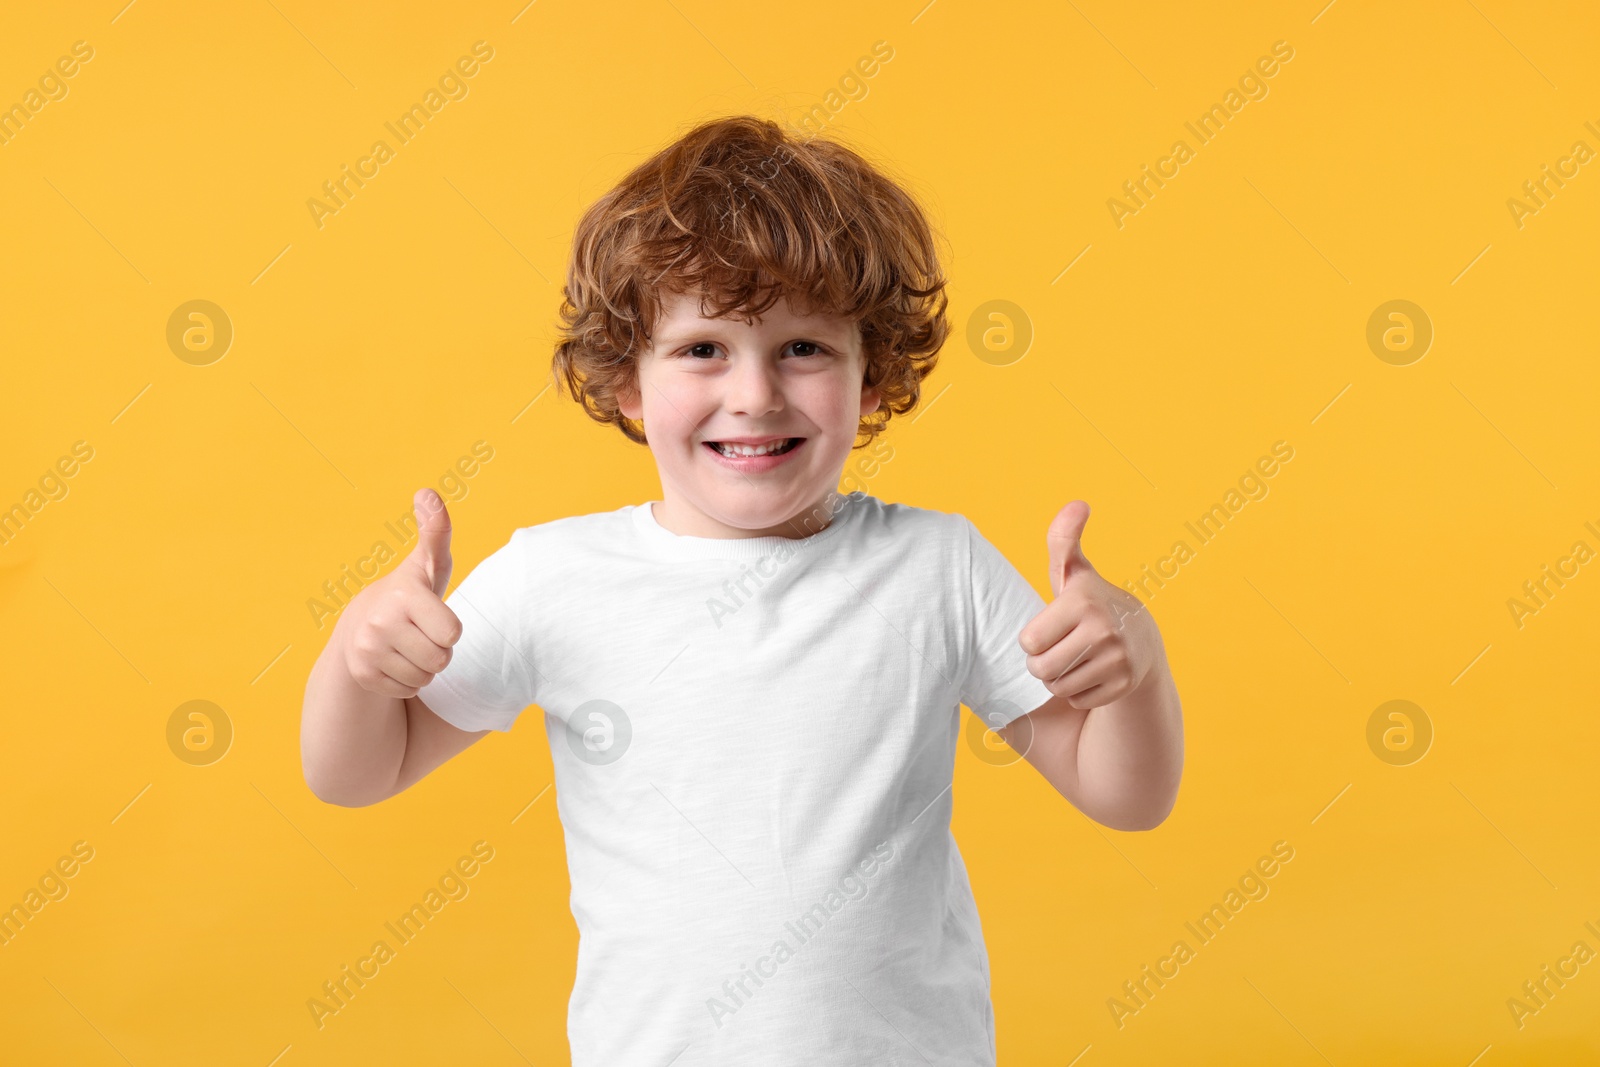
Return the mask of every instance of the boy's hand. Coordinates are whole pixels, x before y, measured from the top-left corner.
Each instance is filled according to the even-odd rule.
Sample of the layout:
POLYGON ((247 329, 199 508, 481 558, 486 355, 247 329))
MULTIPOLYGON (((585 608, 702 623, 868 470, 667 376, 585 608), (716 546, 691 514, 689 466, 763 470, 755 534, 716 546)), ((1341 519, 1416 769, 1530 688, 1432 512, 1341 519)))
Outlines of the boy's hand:
POLYGON ((1028 671, 1046 683, 1049 691, 1075 709, 1086 710, 1114 702, 1140 686, 1162 654, 1159 634, 1153 620, 1136 597, 1101 578, 1083 554, 1081 538, 1090 512, 1086 501, 1071 501, 1052 521, 1047 535, 1053 601, 1023 628, 1018 641, 1028 654, 1028 671))
POLYGON ((336 633, 343 632, 344 663, 351 677, 365 690, 385 695, 404 698, 413 696, 450 662, 452 647, 463 633, 460 619, 442 600, 451 572, 452 562, 449 547, 451 524, 443 502, 432 489, 422 489, 414 496, 414 508, 419 520, 418 545, 390 574, 366 586, 356 595, 339 618, 336 633))

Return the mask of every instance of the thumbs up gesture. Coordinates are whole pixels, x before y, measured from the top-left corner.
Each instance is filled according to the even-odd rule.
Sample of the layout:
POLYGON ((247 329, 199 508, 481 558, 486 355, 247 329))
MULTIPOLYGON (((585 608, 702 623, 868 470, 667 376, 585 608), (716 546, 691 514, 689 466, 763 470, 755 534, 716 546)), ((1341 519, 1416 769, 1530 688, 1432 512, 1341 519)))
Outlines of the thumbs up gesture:
POLYGON ((430 588, 435 597, 443 598, 453 566, 450 551, 451 521, 442 499, 431 489, 418 490, 414 497, 413 509, 418 518, 419 534, 418 544, 404 562, 415 570, 424 584, 430 588))
POLYGON ((1149 613, 1135 596, 1103 579, 1084 555, 1081 538, 1091 510, 1085 501, 1076 500, 1063 507, 1051 523, 1047 535, 1052 601, 1021 630, 1019 642, 1028 655, 1026 664, 1030 673, 1046 683, 1049 691, 1075 709, 1086 710, 1112 703, 1136 689, 1162 654, 1159 633, 1149 613))
POLYGON ((460 619, 442 600, 450 578, 452 563, 449 546, 452 525, 443 502, 432 489, 421 489, 414 496, 414 509, 418 519, 418 545, 391 573, 361 589, 339 617, 334 638, 343 642, 343 661, 352 678, 365 690, 393 697, 412 697, 450 662, 452 647, 463 633, 460 619))

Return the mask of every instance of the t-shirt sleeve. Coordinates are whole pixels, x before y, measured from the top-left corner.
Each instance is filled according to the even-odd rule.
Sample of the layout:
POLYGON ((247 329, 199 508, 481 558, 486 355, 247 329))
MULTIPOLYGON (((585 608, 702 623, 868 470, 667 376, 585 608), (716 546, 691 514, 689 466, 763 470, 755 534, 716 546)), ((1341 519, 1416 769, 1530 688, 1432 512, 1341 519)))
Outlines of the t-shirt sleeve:
POLYGON ((1022 628, 1046 606, 1042 598, 999 550, 964 516, 959 516, 967 534, 972 638, 968 653, 969 667, 960 686, 960 700, 991 729, 997 729, 1038 708, 1053 696, 1043 681, 1030 674, 1026 665, 1027 654, 1018 641, 1022 628))
POLYGON ((537 700, 537 671, 530 657, 535 653, 528 640, 525 607, 530 602, 525 531, 515 530, 509 542, 477 564, 444 601, 462 622, 462 635, 453 648, 451 661, 418 694, 422 701, 443 720, 465 731, 508 731, 522 710, 537 700))

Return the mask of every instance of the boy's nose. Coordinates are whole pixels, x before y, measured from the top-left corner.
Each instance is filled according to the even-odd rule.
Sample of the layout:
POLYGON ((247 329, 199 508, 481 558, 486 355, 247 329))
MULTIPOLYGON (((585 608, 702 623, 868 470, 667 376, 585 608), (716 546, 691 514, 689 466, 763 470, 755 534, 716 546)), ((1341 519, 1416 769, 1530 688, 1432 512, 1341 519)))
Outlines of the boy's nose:
POLYGON ((782 408, 782 388, 775 369, 761 358, 735 358, 726 380, 725 407, 732 413, 758 416, 782 408))

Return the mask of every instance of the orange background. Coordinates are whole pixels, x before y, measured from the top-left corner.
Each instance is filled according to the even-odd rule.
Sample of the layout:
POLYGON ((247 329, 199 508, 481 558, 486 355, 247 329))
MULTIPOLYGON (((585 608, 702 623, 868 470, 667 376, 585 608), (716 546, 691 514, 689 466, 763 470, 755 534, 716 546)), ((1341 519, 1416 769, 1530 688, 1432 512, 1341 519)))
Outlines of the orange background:
POLYGON ((1507 603, 1600 527, 1593 312, 1600 177, 1584 164, 1538 212, 1518 219, 1507 203, 1600 127, 1593 9, 1553 3, 1141 5, 826 2, 778 8, 708 1, 392 5, 385 13, 293 0, 223 5, 114 0, 18 9, 0 37, 0 103, 20 102, 79 40, 94 50, 2 144, 0 506, 29 512, 0 551, 8 703, 0 904, 19 903, 80 840, 93 852, 0 952, 0 1033, 17 1063, 258 1064, 561 1063, 576 947, 546 740, 536 712, 384 805, 351 811, 318 802, 300 777, 298 717, 307 673, 327 638, 305 604, 385 533, 478 440, 495 455, 454 493, 456 581, 518 527, 660 497, 650 456, 546 386, 558 292, 577 215, 627 169, 699 119, 743 111, 794 121, 820 105, 834 134, 882 164, 926 204, 947 245, 954 330, 920 412, 895 424, 866 488, 883 499, 968 515, 1047 596, 1045 526, 1068 500, 1090 501, 1086 555, 1113 582, 1133 581, 1185 539, 1194 553, 1152 599, 1184 702, 1188 767, 1175 813, 1155 832, 1127 835, 1091 824, 1025 765, 958 752, 956 827, 985 922, 1002 1064, 1550 1064, 1600 1056, 1600 972, 1587 964, 1521 1026, 1506 1002, 1600 927, 1593 662, 1600 577, 1591 558, 1520 627, 1507 603), (319 1030, 306 1004, 481 840, 494 850, 469 887, 319 1030), (494 55, 320 228, 306 205, 479 40, 494 55), (234 335, 222 358, 180 359, 167 341, 169 317, 192 299, 222 308, 234 335), (1208 945, 1185 930, 1280 840, 1294 853, 1208 945), (1208 544, 1186 530, 1281 440, 1294 453, 1208 544), (1205 145, 1186 130, 1281 40, 1294 53, 1205 145), (1434 331, 1426 352, 1370 348, 1368 319, 1392 299, 1414 303, 1434 331), (1424 755, 1368 744, 1368 720, 1389 700, 1411 701, 1433 733, 1424 755), (1119 1028, 1107 1003, 1183 938, 1195 956, 1119 1028), (1183 138, 1194 155, 1119 228, 1107 203, 1183 138), (215 704, 213 763, 187 763, 168 723, 189 700, 215 704), (1014 305, 974 349, 968 321, 993 300, 1014 305), (81 440, 94 455, 56 483, 46 473, 81 440), (882 40, 894 56, 858 83, 846 76, 882 40))

